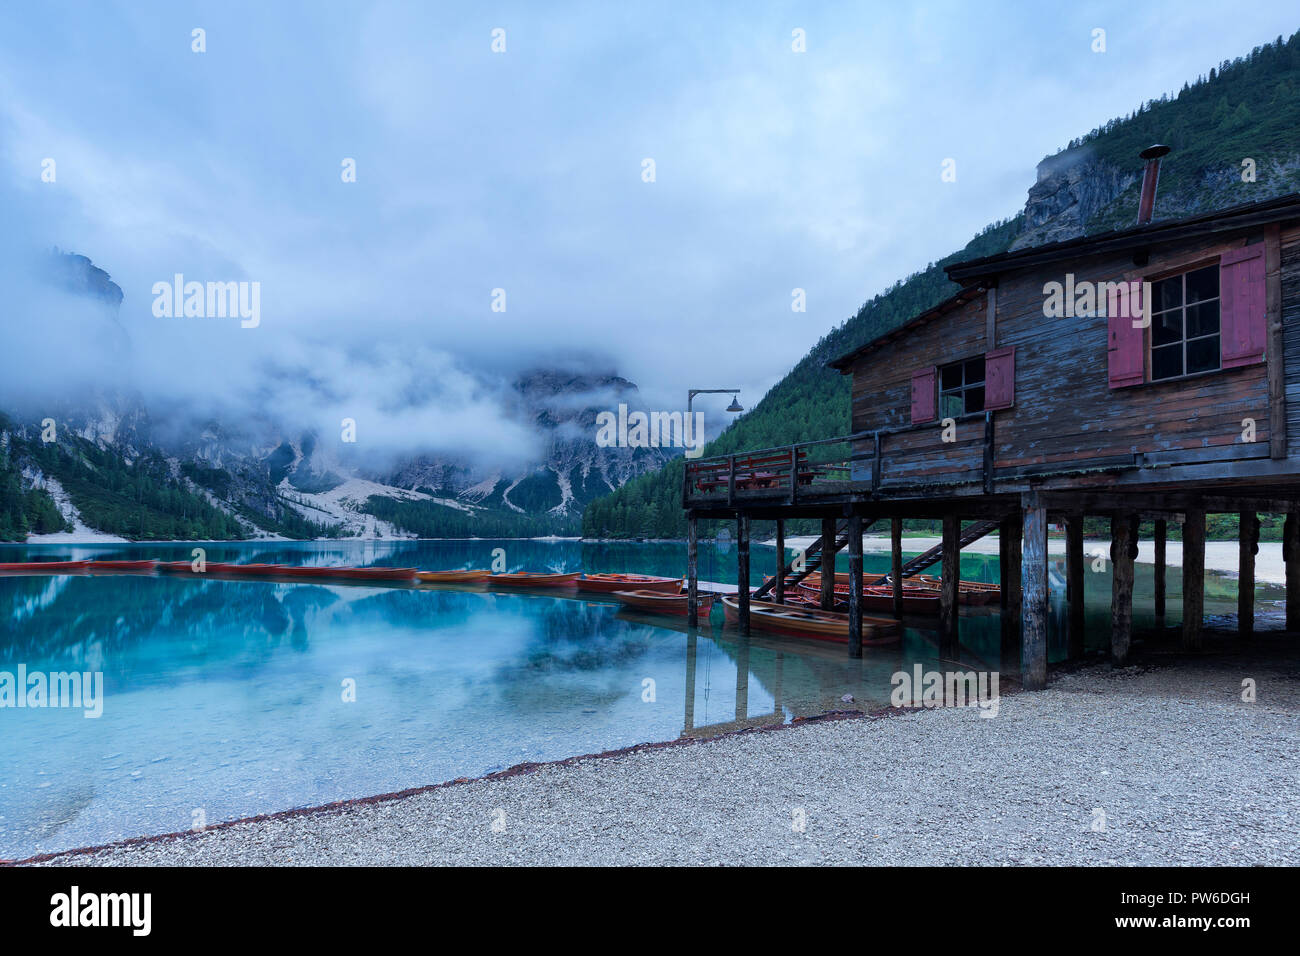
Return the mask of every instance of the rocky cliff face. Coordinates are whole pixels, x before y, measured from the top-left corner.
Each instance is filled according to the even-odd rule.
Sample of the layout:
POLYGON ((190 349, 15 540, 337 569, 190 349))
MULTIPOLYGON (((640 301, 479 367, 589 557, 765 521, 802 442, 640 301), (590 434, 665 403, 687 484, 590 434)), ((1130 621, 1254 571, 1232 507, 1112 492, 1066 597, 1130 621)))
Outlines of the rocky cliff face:
POLYGON ((1024 231, 1011 246, 1012 250, 1070 239, 1085 234, 1089 228, 1116 199, 1140 179, 1140 172, 1119 170, 1093 158, 1087 148, 1064 151, 1038 163, 1036 181, 1029 191, 1025 209, 1026 225, 1024 231))

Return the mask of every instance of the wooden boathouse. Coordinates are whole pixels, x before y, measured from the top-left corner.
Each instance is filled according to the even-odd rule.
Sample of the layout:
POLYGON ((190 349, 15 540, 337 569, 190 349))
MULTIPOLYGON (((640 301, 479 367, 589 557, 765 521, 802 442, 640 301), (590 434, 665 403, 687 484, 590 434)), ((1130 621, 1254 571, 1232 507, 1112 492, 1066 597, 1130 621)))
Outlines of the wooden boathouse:
MULTIPOLYGON (((852 379, 852 435, 686 462, 682 502, 688 517, 688 592, 694 625, 699 519, 735 520, 740 582, 749 582, 750 521, 776 520, 779 563, 784 561, 784 520, 820 517, 822 536, 803 554, 803 567, 785 563, 755 595, 783 602, 789 588, 848 548, 850 655, 861 656, 862 535, 882 521, 891 529, 894 608, 901 613, 901 579, 919 564, 901 558, 901 521, 911 517, 942 521, 939 645, 948 653, 957 650, 960 548, 993 531, 999 532, 1004 655, 1019 648, 1022 685, 1037 690, 1047 682, 1048 522, 1065 525, 1069 656, 1083 655, 1084 516, 1109 516, 1112 536, 1111 658, 1121 665, 1129 655, 1138 521, 1154 520, 1157 622, 1165 615, 1165 538, 1169 522, 1181 523, 1183 540, 1182 645, 1189 651, 1202 647, 1206 513, 1240 514, 1240 634, 1247 639, 1253 631, 1254 566, 1260 513, 1285 513, 1287 630, 1300 630, 1300 193, 1173 221, 1150 221, 1162 147, 1148 149, 1138 226, 963 262, 945 269, 961 290, 944 302, 828 364, 852 379)), ((741 627, 748 630, 751 594, 742 585, 738 598, 741 627)), ((833 575, 823 574, 821 606, 834 604, 833 575)))

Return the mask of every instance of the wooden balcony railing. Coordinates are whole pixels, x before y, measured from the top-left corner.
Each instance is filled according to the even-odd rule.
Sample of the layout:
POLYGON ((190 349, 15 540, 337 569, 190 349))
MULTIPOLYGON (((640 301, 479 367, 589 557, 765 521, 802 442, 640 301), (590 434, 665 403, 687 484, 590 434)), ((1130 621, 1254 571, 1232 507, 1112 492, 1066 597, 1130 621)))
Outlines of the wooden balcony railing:
POLYGON ((986 493, 991 492, 993 480, 993 413, 985 413, 982 417, 967 416, 958 423, 954 442, 941 442, 934 423, 887 430, 865 431, 843 436, 686 462, 682 505, 733 503, 738 499, 782 500, 792 505, 809 498, 870 490, 873 494, 897 486, 982 483, 986 493))

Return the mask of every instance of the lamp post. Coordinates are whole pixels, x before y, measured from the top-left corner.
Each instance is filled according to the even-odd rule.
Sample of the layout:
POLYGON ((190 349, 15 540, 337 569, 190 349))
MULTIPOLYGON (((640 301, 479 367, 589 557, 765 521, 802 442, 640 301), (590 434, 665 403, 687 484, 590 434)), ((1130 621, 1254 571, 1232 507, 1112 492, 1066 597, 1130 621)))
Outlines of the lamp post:
MULTIPOLYGON (((688 394, 688 400, 685 427, 689 429, 693 421, 692 417, 692 404, 695 396, 701 394, 712 394, 717 393, 733 395, 731 404, 727 407, 726 411, 733 414, 743 412, 744 408, 738 402, 738 389, 689 389, 688 394)), ((703 447, 703 434, 701 429, 701 433, 698 437, 699 443, 696 456, 692 456, 689 448, 686 454, 686 458, 697 457, 703 447)))
MULTIPOLYGON (((694 629, 698 624, 698 554, 696 517, 694 511, 688 511, 687 521, 688 525, 687 618, 687 626, 694 629)), ((733 414, 745 411, 738 401, 738 389, 689 389, 688 393, 687 416, 684 424, 685 428, 691 428, 693 399, 696 395, 720 393, 732 395, 732 401, 726 410, 733 414)), ((703 435, 701 429, 699 452, 702 453, 703 443, 703 435)), ((685 458, 693 458, 689 447, 685 453, 685 458)), ((748 604, 744 605, 746 627, 748 622, 747 616, 748 604)))

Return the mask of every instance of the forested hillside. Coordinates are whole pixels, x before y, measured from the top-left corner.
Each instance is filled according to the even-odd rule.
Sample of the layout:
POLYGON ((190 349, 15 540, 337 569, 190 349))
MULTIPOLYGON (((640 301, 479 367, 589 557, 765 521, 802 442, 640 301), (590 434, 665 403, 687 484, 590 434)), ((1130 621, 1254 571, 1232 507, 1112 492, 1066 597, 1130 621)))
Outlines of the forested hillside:
MULTIPOLYGON (((1113 189, 1111 201, 1083 226, 1085 232, 1131 225, 1136 210, 1137 152, 1157 141, 1176 147, 1162 169, 1157 218, 1168 218, 1297 190, 1300 181, 1300 32, 1253 51, 1250 56, 1221 64, 1177 94, 1147 101, 1132 113, 1071 142, 1056 158, 1062 164, 1081 163, 1113 189), (1255 182, 1243 181, 1243 158, 1256 163, 1255 182)), ((988 227, 962 250, 905 279, 865 303, 855 316, 827 334, 750 412, 740 417, 704 450, 705 457, 847 434, 850 430, 849 379, 825 368, 824 363, 895 327, 958 291, 941 270, 944 264, 1007 251, 1027 227, 1023 214, 988 227)), ((686 525, 680 503, 683 462, 679 459, 590 504, 584 513, 583 534, 587 537, 683 537, 686 525)))

